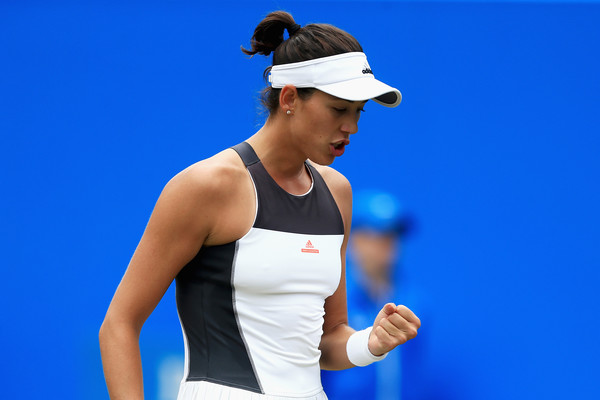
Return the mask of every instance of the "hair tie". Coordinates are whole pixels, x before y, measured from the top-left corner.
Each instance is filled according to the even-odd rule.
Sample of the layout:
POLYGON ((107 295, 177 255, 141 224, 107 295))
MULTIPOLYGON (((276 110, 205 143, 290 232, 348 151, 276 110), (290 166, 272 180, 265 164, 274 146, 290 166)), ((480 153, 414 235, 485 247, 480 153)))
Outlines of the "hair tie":
POLYGON ((298 24, 294 24, 288 27, 287 26, 287 30, 290 37, 291 36, 295 34, 301 27, 302 26, 298 24))

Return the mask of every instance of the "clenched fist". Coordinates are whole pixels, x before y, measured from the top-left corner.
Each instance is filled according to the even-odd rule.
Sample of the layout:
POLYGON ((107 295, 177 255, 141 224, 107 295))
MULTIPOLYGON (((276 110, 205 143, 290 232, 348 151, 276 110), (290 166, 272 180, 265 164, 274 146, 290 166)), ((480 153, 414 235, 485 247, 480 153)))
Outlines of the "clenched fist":
POLYGON ((370 352, 375 356, 379 356, 390 351, 400 345, 417 336, 417 332, 421 325, 419 318, 409 309, 401 304, 397 306, 392 303, 387 303, 378 314, 374 322, 372 330, 369 337, 368 346, 370 352))

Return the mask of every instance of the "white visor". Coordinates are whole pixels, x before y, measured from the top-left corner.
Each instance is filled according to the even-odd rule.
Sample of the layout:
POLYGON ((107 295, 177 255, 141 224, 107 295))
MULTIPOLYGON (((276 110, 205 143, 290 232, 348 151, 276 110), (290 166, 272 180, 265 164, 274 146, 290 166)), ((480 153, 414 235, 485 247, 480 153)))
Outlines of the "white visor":
POLYGON ((269 80, 273 88, 283 88, 287 83, 299 88, 315 88, 336 97, 351 101, 362 101, 372 99, 376 102, 388 107, 395 107, 401 103, 402 96, 400 91, 380 81, 376 80, 370 68, 365 54, 361 52, 352 52, 294 63, 276 65, 271 68, 269 80))

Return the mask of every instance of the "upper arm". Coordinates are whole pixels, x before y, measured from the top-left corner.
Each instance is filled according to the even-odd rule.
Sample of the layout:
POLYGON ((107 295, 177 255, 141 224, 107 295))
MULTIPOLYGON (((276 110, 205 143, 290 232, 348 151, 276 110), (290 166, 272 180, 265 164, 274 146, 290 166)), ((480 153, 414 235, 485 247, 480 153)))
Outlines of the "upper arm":
POLYGON ((325 300, 325 313, 323 330, 325 335, 338 326, 348 324, 347 311, 346 288, 345 271, 346 265, 346 252, 351 225, 352 209, 352 190, 349 182, 343 175, 329 167, 318 167, 319 171, 325 180, 339 208, 344 224, 344 238, 341 249, 341 276, 339 285, 336 291, 329 297, 325 300))
POLYGON ((213 237, 220 209, 225 204, 224 197, 229 197, 223 188, 233 186, 231 180, 224 171, 200 163, 175 176, 164 188, 157 202, 144 232, 112 301, 107 314, 107 319, 133 324, 139 329, 158 303, 178 273, 198 252, 201 246, 213 237))

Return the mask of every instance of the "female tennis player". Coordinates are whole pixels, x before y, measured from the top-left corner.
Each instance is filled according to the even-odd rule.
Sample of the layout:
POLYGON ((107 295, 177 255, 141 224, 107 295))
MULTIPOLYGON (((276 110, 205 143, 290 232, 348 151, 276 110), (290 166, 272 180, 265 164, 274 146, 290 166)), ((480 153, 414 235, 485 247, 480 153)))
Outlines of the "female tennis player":
POLYGON ((145 231, 111 303, 99 333, 106 382, 112 399, 143 399, 142 370, 138 340, 142 326, 175 278, 177 307, 184 334, 185 369, 178 400, 221 399, 327 399, 320 382, 320 368, 337 370, 366 365, 384 358, 390 350, 416 336, 421 321, 405 306, 385 303, 369 329, 357 332, 347 325, 345 282, 345 255, 351 220, 351 189, 348 180, 328 166, 345 151, 368 99, 392 108, 401 103, 400 91, 376 80, 359 43, 351 35, 329 24, 312 24, 300 27, 287 12, 272 12, 257 26, 246 54, 273 55, 273 66, 267 69, 269 84, 262 99, 270 113, 264 126, 244 142, 188 167, 167 184, 158 200, 145 231), (284 30, 288 30, 289 38, 284 40, 284 30))

